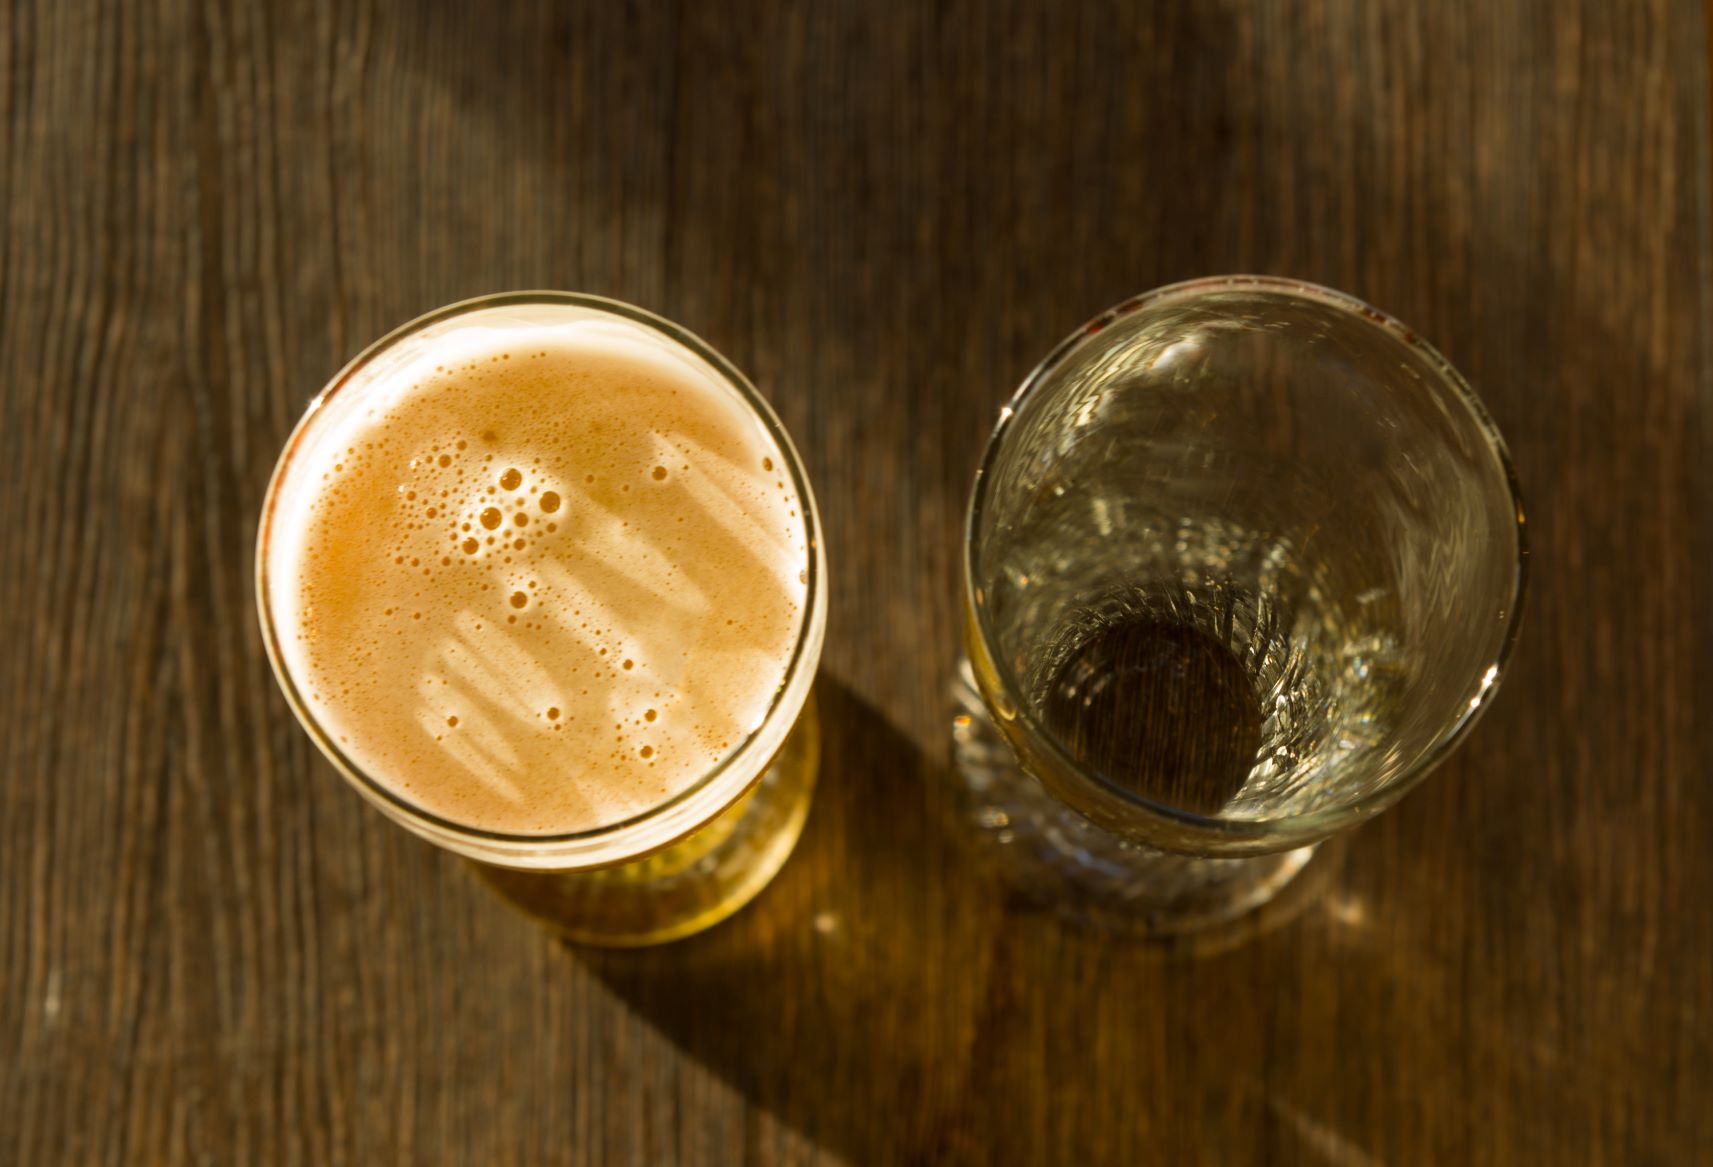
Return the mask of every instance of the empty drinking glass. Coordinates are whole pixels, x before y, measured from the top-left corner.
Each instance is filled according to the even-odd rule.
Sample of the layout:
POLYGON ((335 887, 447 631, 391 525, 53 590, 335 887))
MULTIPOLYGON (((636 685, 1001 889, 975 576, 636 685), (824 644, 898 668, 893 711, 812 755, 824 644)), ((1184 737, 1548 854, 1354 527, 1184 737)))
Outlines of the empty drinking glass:
POLYGON ((1014 883, 1068 915, 1109 927, 1168 935, 1236 917, 1268 900, 1305 865, 1317 843, 1394 803, 1454 747, 1492 696, 1516 632, 1525 565, 1524 517, 1508 453, 1487 412, 1455 369, 1407 327, 1349 296, 1293 280, 1224 276, 1173 285, 1126 302, 1085 325, 1044 360, 1003 410, 973 486, 965 546, 965 669, 954 739, 973 814, 1014 883))

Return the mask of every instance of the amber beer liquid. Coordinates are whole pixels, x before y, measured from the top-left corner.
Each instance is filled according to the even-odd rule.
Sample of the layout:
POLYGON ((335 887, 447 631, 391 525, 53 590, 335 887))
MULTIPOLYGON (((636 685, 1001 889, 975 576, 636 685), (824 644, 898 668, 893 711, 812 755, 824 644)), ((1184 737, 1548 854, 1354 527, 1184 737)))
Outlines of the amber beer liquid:
POLYGON ((788 439, 763 401, 731 366, 691 335, 629 306, 565 294, 522 294, 457 305, 400 330, 357 359, 313 405, 283 454, 264 509, 257 572, 264 631, 281 683, 307 730, 359 791, 405 827, 480 863, 490 883, 575 939, 641 944, 697 931, 755 895, 787 856, 805 817, 818 752, 809 690, 824 628, 825 582, 812 496, 788 439))

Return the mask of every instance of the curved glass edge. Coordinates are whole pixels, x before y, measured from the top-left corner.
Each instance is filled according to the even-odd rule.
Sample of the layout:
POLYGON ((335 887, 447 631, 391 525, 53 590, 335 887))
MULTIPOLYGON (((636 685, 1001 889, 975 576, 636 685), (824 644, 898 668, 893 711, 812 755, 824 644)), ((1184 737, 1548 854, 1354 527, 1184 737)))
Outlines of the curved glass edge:
POLYGON ((1416 786, 1453 751, 1493 701, 1517 642, 1528 573, 1527 521, 1521 489, 1509 451, 1486 406, 1450 361, 1406 324, 1351 295, 1306 281, 1267 275, 1209 276, 1161 286, 1107 309, 1067 336, 1028 374, 1000 412, 975 475, 965 519, 962 569, 966 648, 978 686, 1000 730, 1032 772, 1059 797, 1097 824, 1163 849, 1213 856, 1257 855, 1297 848, 1326 838, 1388 808, 1416 786), (1516 566, 1506 622, 1494 654, 1463 714, 1446 728, 1410 769, 1367 797, 1349 803, 1272 819, 1228 819, 1203 815, 1139 796, 1081 765, 1015 695, 1023 689, 999 650, 976 584, 978 534, 991 470, 1023 405, 1061 363, 1108 328, 1148 306, 1232 290, 1257 290, 1298 297, 1340 310, 1390 333, 1395 339, 1424 357, 1471 415, 1503 474, 1515 512, 1516 566))
POLYGON ((696 334, 640 307, 598 295, 550 290, 528 290, 475 297, 441 307, 393 329, 352 358, 310 402, 286 442, 266 488, 259 524, 254 571, 259 626, 273 673, 296 718, 326 758, 363 797, 397 823, 430 842, 471 859, 517 869, 567 871, 606 866, 642 858, 694 832, 748 790, 766 769, 800 715, 814 682, 826 631, 827 573, 818 508, 799 453, 770 404, 737 368, 696 334), (522 305, 563 305, 612 315, 636 323, 678 344, 703 360, 739 394, 780 450, 801 501, 809 556, 805 606, 799 634, 783 680, 759 727, 691 786, 665 802, 629 818, 586 831, 555 835, 533 835, 488 831, 441 817, 401 796, 349 759, 318 722, 285 665, 271 608, 267 558, 279 488, 294 456, 326 402, 394 346, 438 324, 482 310, 522 305))

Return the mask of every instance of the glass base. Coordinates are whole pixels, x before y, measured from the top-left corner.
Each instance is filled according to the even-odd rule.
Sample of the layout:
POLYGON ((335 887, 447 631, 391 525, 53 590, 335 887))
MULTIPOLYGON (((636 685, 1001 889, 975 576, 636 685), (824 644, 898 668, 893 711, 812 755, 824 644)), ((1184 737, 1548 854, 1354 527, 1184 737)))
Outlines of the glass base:
POLYGON ((808 814, 819 767, 821 730, 812 692, 793 730, 756 784, 724 811, 686 838, 634 862, 581 872, 522 871, 472 862, 477 874, 502 897, 566 939, 576 943, 610 947, 640 947, 687 937, 719 923, 750 902, 771 880, 795 848, 808 814))
POLYGON ((953 689, 958 708, 953 724, 955 767, 966 816, 974 822, 977 845, 1006 883, 1030 901, 1075 924, 1134 936, 1171 938, 1235 922, 1268 904, 1308 863, 1315 849, 1312 845, 1281 853, 1243 858, 1208 858, 1174 854, 1125 839, 1100 827, 1055 798, 1018 765, 1014 752, 993 724, 965 660, 953 689))

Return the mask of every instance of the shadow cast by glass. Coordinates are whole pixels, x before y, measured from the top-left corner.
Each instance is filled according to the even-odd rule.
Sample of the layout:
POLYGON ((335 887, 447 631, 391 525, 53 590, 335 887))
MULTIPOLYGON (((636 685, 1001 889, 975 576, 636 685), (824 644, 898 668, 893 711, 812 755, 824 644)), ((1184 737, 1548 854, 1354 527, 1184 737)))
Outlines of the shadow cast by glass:
MULTIPOLYGON (((982 1117, 1017 1085, 992 1080, 991 1049, 1044 1027, 1071 1049, 1094 1041, 1112 1015, 1110 994, 1131 977, 1136 990, 1193 976, 1199 966, 1240 970, 1247 944, 1290 945, 1289 930, 1266 935, 1316 898, 1342 870, 1337 861, 1315 864, 1315 876, 1272 907, 1231 927, 1163 943, 1133 943, 1065 924, 1010 894, 982 861, 955 811, 951 775, 851 690, 824 674, 816 681, 825 741, 822 777, 807 827, 790 862, 752 904, 715 929, 660 948, 624 952, 568 947, 568 953, 681 1049, 794 1130, 855 1162, 982 1160, 993 1148, 983 1131, 1005 1131, 1005 1121, 982 1117), (1103 970, 1092 988, 1078 977, 1095 966, 1103 970)), ((1068 1083, 1098 1073, 1098 1066, 1053 1056, 1051 1070, 1068 1083)))

